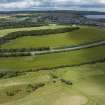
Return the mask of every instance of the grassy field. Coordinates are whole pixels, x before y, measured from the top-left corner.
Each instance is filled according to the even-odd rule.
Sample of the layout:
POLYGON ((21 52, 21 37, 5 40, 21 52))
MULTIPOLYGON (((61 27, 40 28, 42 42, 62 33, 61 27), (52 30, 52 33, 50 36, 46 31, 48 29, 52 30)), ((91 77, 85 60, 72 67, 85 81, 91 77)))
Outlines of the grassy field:
POLYGON ((3 15, 5 16, 0 16, 0 19, 8 19, 12 16, 3 15))
POLYGON ((88 43, 100 40, 105 40, 105 33, 104 31, 100 29, 100 30, 95 28, 89 27, 91 28, 87 27, 81 27, 79 28, 81 29, 70 32, 57 34, 46 35, 44 36, 39 37, 41 36, 29 36, 18 38, 7 43, 2 45, 1 48, 34 48, 43 47, 47 47, 49 46, 54 48, 57 47, 71 46, 76 45, 88 43))
POLYGON ((52 24, 54 25, 50 24, 52 25, 46 26, 36 27, 32 27, 22 28, 18 28, 8 29, 4 29, 0 30, 0 37, 7 35, 9 33, 10 33, 18 31, 27 31, 34 30, 47 29, 53 29, 65 27, 70 27, 66 25, 56 25, 52 24))
POLYGON ((88 62, 96 60, 99 60, 105 58, 105 47, 104 45, 102 46, 91 48, 78 50, 76 51, 64 52, 58 53, 54 53, 42 55, 31 56, 25 57, 7 57, 9 58, 4 57, 0 58, 0 69, 4 71, 5 70, 21 70, 30 69, 35 68, 33 69, 43 68, 47 68, 59 66, 64 65, 74 65, 88 62))
MULTIPOLYGON (((71 51, 55 53, 40 55, 31 56, 13 57, 0 57, 0 105, 105 105, 105 61, 104 63, 105 57, 105 45, 100 46, 72 51, 71 51), (102 61, 104 62, 99 62, 97 61, 104 60, 102 61), (37 69, 41 69, 38 72, 37 69), (63 67, 65 66, 70 66, 68 67, 63 67), (54 68, 55 67, 60 67, 58 68, 54 68), (94 62, 92 61, 96 61, 98 62, 94 62), (53 69, 49 69, 49 68, 53 68, 53 69)), ((10 42, 5 44, 0 47, 5 48, 20 48, 41 47, 47 46, 54 47, 62 47, 66 46, 84 44, 95 41, 101 40, 105 40, 105 30, 94 28, 96 27, 91 27, 81 26, 79 30, 76 30, 71 32, 41 36, 29 36, 15 39, 10 42)), ((36 27, 24 28, 20 28, 0 30, 0 36, 3 36, 8 34, 9 33, 17 31, 30 30, 50 29, 52 28, 53 29, 61 27, 65 27, 67 26, 53 25, 49 25, 51 26, 36 27)))
POLYGON ((1 90, 0 99, 0 105, 49 105, 50 102, 50 105, 66 105, 64 104, 71 105, 104 105, 105 103, 105 90, 104 92, 105 86, 104 82, 105 80, 105 69, 104 67, 105 63, 98 63, 100 64, 88 65, 77 67, 72 67, 54 70, 52 71, 43 71, 37 72, 27 73, 24 75, 8 79, 1 79, 0 82, 0 92, 1 90), (45 86, 40 88, 35 91, 31 91, 33 90, 27 88, 28 85, 31 84, 33 85, 41 82, 46 84, 45 85, 45 86), (71 85, 68 85, 60 81, 60 78, 70 81, 74 84, 71 85), (6 95, 6 92, 10 92, 15 94, 12 96, 6 95), (52 78, 52 74, 56 76, 58 77, 56 78, 52 78), (19 92, 15 93, 17 90, 21 90, 19 92))

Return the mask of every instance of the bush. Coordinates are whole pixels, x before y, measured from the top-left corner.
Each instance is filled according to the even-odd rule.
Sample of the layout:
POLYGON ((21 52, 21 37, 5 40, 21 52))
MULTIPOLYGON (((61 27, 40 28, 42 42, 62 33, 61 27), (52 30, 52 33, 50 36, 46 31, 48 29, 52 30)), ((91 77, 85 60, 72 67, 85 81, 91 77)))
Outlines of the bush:
POLYGON ((51 74, 51 75, 53 79, 57 79, 58 77, 58 76, 51 74))
POLYGON ((56 83, 58 81, 54 80, 53 79, 53 83, 56 83))
POLYGON ((13 92, 6 92, 6 95, 9 96, 14 96, 16 94, 13 92))
POLYGON ((34 91, 46 85, 44 83, 40 83, 38 84, 34 84, 36 85, 29 84, 27 88, 29 88, 33 91, 34 91))
POLYGON ((68 85, 72 85, 72 82, 64 79, 60 79, 61 81, 62 82, 68 85))
POLYGON ((5 79, 14 77, 19 76, 24 74, 25 73, 15 72, 0 72, 0 78, 4 78, 5 79))

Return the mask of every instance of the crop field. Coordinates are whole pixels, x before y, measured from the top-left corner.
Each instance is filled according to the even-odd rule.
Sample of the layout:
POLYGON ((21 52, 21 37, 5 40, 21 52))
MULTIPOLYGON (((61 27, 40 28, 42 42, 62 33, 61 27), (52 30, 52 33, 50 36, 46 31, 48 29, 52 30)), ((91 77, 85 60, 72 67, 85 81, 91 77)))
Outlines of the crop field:
POLYGON ((95 27, 83 26, 74 26, 79 28, 72 30, 66 32, 58 31, 59 29, 69 27, 74 27, 67 25, 59 25, 51 24, 53 25, 37 27, 23 28, 5 29, 0 31, 1 42, 0 49, 0 105, 105 105, 105 30, 100 28, 95 27), (54 32, 49 29, 55 30, 53 29, 58 29, 57 32, 46 34, 42 33, 38 35, 30 33, 30 35, 18 37, 6 37, 9 33, 13 33, 14 36, 17 35, 12 32, 25 31, 31 31, 36 30, 40 31, 44 29, 48 31, 54 32), (46 50, 47 46, 49 49, 46 50), (55 51, 58 50, 58 52, 55 51))

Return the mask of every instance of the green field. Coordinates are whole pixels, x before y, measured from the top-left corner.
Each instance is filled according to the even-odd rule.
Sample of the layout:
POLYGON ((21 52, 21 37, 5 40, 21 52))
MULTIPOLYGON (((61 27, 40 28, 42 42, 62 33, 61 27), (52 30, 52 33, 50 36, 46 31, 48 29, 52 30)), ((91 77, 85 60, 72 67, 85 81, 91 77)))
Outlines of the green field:
POLYGON ((0 60, 0 67, 2 71, 2 69, 5 70, 21 70, 34 69, 45 68, 49 68, 58 66, 67 65, 75 65, 88 62, 96 60, 99 60, 105 58, 105 45, 103 46, 95 47, 93 48, 83 49, 75 51, 65 52, 58 53, 54 53, 42 55, 31 56, 25 57, 7 57, 9 58, 4 57, 3 59, 3 56, 0 60))
POLYGON ((105 69, 104 67, 105 63, 98 64, 81 66, 79 67, 73 67, 69 68, 59 69, 52 71, 43 71, 37 72, 27 73, 24 75, 8 79, 1 79, 0 82, 0 92, 1 90, 0 99, 0 105, 49 105, 50 102, 50 105, 63 105, 67 104, 74 105, 104 105, 105 103, 105 90, 104 92, 105 86, 104 82, 105 80, 105 69), (39 83, 45 83, 45 86, 36 90, 37 91, 32 91, 32 90, 27 88, 28 85, 31 84, 36 84, 39 83), (60 78, 62 78, 66 80, 72 81, 73 85, 68 85, 60 81, 60 78), (6 96, 6 92, 9 92, 14 93, 14 96, 6 96), (57 76, 58 78, 56 79, 52 78, 52 74, 57 76), (21 90, 17 93, 16 92, 17 90, 21 90))
MULTIPOLYGON (((56 53, 49 53, 45 54, 28 56, 8 57, 0 57, 0 105, 105 105, 105 44, 99 46, 88 48, 71 51, 60 52, 56 53)), ((105 40, 105 30, 96 28, 97 27, 80 26, 80 30, 75 30, 71 32, 67 32, 63 33, 55 34, 40 36, 29 36, 18 38, 2 45, 0 47, 3 48, 9 49, 20 48, 30 48, 47 47, 49 46, 53 48, 70 46, 90 43, 96 41, 105 40)), ((48 26, 36 27, 24 28, 20 28, 0 30, 0 36, 3 36, 8 34, 9 33, 18 31, 48 29, 54 29, 62 27, 67 27, 69 26, 61 25, 52 25, 48 26)))
POLYGON ((65 27, 69 27, 70 26, 62 25, 56 25, 52 24, 54 25, 43 26, 39 27, 34 27, 22 28, 18 28, 8 29, 4 29, 0 30, 0 37, 7 35, 9 33, 10 33, 18 31, 29 31, 34 30, 47 29, 53 29, 65 27))
POLYGON ((0 19, 8 19, 12 16, 3 15, 5 16, 0 16, 0 19))
POLYGON ((19 48, 34 48, 43 47, 47 47, 49 46, 54 48, 57 47, 73 46, 75 45, 84 44, 100 40, 105 40, 105 32, 104 30, 100 30, 95 28, 89 27, 91 28, 87 27, 80 27, 80 29, 79 30, 75 30, 71 32, 63 33, 56 34, 46 35, 39 37, 41 36, 31 36, 21 37, 11 41, 7 43, 2 45, 1 48, 14 48, 12 49, 19 48))

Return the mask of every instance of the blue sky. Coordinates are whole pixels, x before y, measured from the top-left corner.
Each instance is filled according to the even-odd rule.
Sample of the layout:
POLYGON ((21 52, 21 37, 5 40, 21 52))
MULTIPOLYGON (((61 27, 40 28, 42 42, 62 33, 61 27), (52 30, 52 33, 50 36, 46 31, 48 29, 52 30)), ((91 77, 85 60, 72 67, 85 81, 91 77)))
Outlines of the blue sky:
POLYGON ((0 0, 0 11, 15 10, 28 10, 26 9, 31 10, 85 10, 100 11, 105 11, 105 0, 0 0))

